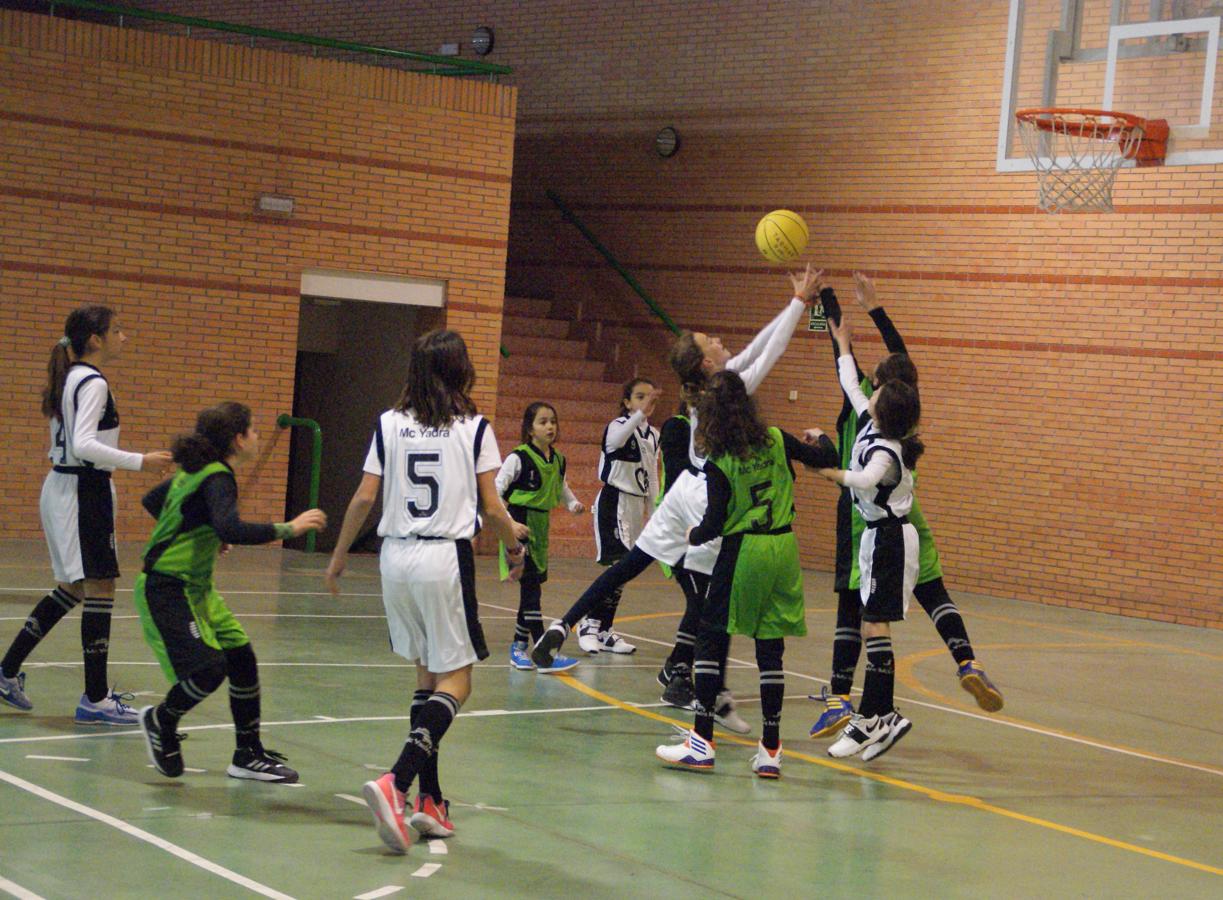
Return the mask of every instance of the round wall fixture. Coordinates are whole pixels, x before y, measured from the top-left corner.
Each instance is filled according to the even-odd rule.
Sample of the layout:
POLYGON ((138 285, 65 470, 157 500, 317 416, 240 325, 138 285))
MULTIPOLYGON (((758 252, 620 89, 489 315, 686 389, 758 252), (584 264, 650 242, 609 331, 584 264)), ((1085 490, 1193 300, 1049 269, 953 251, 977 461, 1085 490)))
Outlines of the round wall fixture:
POLYGON ((670 126, 666 126, 656 134, 654 143, 656 151, 661 158, 668 158, 674 155, 679 149, 680 139, 678 133, 674 127, 670 126))
POLYGON ((492 51, 494 44, 494 35, 492 29, 486 26, 480 26, 474 30, 471 39, 471 45, 474 52, 479 56, 484 56, 488 54, 492 51))

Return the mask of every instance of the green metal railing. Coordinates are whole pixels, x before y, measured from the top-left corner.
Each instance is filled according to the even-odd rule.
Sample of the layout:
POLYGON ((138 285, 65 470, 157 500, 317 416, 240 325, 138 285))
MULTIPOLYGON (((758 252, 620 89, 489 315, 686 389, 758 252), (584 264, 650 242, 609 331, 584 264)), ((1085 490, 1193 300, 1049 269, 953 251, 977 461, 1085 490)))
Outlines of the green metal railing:
POLYGON ((564 202, 559 196, 549 190, 545 194, 557 207, 565 219, 575 226, 586 239, 644 302, 651 312, 660 319, 673 334, 679 334, 680 330, 665 311, 646 291, 636 279, 612 254, 564 202))
MULTIPOLYGON (((291 427, 305 427, 311 429, 313 435, 311 455, 311 466, 308 505, 309 510, 318 507, 321 475, 322 433, 320 425, 312 419, 281 414, 275 422, 283 430, 291 427)), ((312 530, 306 534, 306 553, 315 552, 316 532, 312 530)))
POLYGON ((319 48, 371 55, 395 60, 428 64, 426 68, 417 68, 410 71, 447 76, 486 75, 493 82, 497 76, 510 74, 512 70, 507 66, 370 45, 322 37, 279 31, 260 27, 243 25, 88 0, 41 0, 49 6, 52 16, 57 7, 94 11, 117 16, 121 28, 125 17, 185 26, 189 30, 195 28, 237 34, 251 38, 252 44, 258 38, 301 44, 319 48))

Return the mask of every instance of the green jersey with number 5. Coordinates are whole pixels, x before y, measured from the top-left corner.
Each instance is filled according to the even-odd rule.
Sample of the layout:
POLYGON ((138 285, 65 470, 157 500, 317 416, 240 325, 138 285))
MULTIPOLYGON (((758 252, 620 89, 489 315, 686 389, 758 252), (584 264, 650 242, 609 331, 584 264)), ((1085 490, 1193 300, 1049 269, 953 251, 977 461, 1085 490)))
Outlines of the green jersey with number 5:
POLYGON ((794 518, 793 489, 793 474, 786 456, 782 432, 777 427, 769 427, 768 432, 771 442, 745 459, 727 455, 711 460, 725 475, 731 487, 731 496, 722 533, 726 535, 738 533, 762 534, 776 531, 790 525, 794 518))

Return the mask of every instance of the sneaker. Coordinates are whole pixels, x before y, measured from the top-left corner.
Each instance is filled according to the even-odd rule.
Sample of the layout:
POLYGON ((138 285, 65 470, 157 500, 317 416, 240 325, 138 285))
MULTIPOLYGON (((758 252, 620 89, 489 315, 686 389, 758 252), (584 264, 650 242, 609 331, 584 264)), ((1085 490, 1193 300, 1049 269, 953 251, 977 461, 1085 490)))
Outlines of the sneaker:
POLYGON ((602 651, 617 654, 625 655, 634 653, 637 649, 637 646, 628 642, 618 633, 613 630, 611 631, 603 631, 599 633, 599 640, 602 651))
POLYGON ((602 648, 602 641, 600 637, 600 622, 587 618, 581 620, 577 625, 578 641, 580 649, 590 654, 598 654, 602 648))
POLYGON ((703 771, 713 771, 715 759, 715 745, 713 741, 707 741, 692 731, 684 731, 685 737, 683 743, 661 745, 656 748, 656 756, 669 765, 703 771))
POLYGON ((862 758, 864 762, 868 762, 881 756, 894 746, 912 727, 912 723, 897 710, 893 711, 882 717, 888 724, 887 734, 879 741, 869 746, 863 751, 862 758))
POLYGON ((679 709, 691 710, 695 708, 695 695, 691 670, 687 665, 682 663, 674 666, 665 665, 658 675, 661 682, 664 672, 669 674, 669 680, 664 684, 664 688, 661 698, 662 702, 679 709))
POLYGON ((567 636, 568 630, 563 622, 558 621, 551 624, 534 646, 530 655, 532 661, 540 670, 550 668, 567 636))
POLYGON ((86 695, 82 695, 74 716, 74 723, 115 726, 139 725, 141 713, 126 703, 134 698, 131 693, 120 693, 112 691, 109 695, 96 703, 91 702, 86 695))
POLYGON ((550 665, 544 666, 537 666, 536 671, 541 674, 559 674, 567 671, 577 666, 580 662, 579 659, 561 656, 556 656, 552 661, 550 665))
POLYGON ((420 834, 427 837, 444 838, 452 836, 455 832, 454 827, 448 817, 449 807, 449 802, 445 800, 439 802, 429 795, 418 795, 415 802, 409 824, 420 834))
POLYGON ((144 737, 149 758, 155 768, 166 777, 175 778, 183 774, 184 768, 179 737, 176 732, 163 730, 157 721, 155 706, 146 706, 138 712, 140 729, 144 737))
POLYGON ((841 730, 850 720, 854 713, 854 709, 848 695, 830 694, 828 686, 824 686, 818 698, 814 698, 826 702, 826 708, 812 726, 810 730, 810 738, 815 739, 831 736, 841 730))
POLYGON ((958 674, 962 688, 973 695, 981 709, 990 712, 996 712, 1002 709, 1004 701, 1000 692, 975 660, 968 660, 959 666, 958 674))
POLYGON ((24 693, 24 687, 26 675, 23 671, 12 678, 7 678, 0 672, 0 701, 5 703, 19 710, 28 711, 32 709, 32 703, 24 693))
POLYGON ((234 778, 267 782, 291 784, 299 782, 299 773, 286 765, 287 759, 284 755, 259 746, 255 748, 239 748, 235 750, 231 764, 227 767, 227 775, 234 778))
POLYGON ((751 727, 737 712, 737 704, 729 690, 724 690, 717 695, 714 717, 716 722, 723 727, 735 733, 744 734, 750 733, 751 727))
POLYGON ((855 712, 839 739, 828 748, 828 755, 835 758, 845 758, 858 754, 871 745, 884 739, 889 734, 889 723, 886 716, 878 715, 868 719, 855 712))
POLYGON ((404 820, 406 796, 395 787, 393 773, 387 773, 376 780, 367 782, 363 785, 362 792, 365 800, 373 814, 378 834, 386 846, 398 854, 406 853, 411 844, 411 836, 404 820))
POLYGON ((510 645, 509 654, 509 660, 512 668, 520 670, 534 670, 535 666, 528 655, 528 650, 526 642, 515 642, 510 645))
POLYGON ((758 777, 768 779, 779 779, 781 772, 782 747, 780 743, 775 751, 769 751, 762 743, 758 743, 757 753, 752 760, 752 770, 758 777))

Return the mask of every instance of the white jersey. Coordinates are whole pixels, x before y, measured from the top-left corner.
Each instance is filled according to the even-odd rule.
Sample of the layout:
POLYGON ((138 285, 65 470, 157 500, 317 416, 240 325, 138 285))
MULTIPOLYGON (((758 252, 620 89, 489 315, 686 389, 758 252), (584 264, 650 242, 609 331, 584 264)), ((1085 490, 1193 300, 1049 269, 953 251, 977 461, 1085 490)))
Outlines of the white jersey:
POLYGON ((689 545, 686 532, 704 518, 708 500, 705 473, 684 470, 668 490, 646 524, 635 545, 655 559, 673 566, 682 560, 685 569, 707 575, 712 573, 722 544, 721 536, 699 546, 689 545))
POLYGON ((904 466, 902 449, 900 442, 883 438, 873 420, 866 416, 860 424, 858 434, 852 449, 851 472, 862 472, 875 454, 885 454, 892 459, 892 475, 870 488, 850 487, 855 505, 866 522, 873 522, 906 516, 912 507, 914 492, 914 479, 911 471, 904 466))
POLYGON ((460 540, 473 538, 479 529, 477 474, 499 469, 501 462, 496 440, 487 420, 481 415, 455 420, 447 427, 431 428, 422 426, 412 414, 389 410, 380 416, 364 466, 364 471, 383 478, 383 510, 378 529, 379 536, 397 538, 416 537, 460 540))
POLYGON ((630 495, 646 497, 651 497, 656 493, 658 481, 659 431, 647 423, 642 427, 639 423, 645 419, 639 412, 631 416, 621 416, 609 423, 603 434, 598 465, 599 478, 604 483, 630 495), (627 428, 628 435, 623 441, 618 443, 615 438, 623 435, 627 428))
POLYGON ((94 468, 104 471, 119 469, 139 471, 143 461, 142 454, 119 450, 119 416, 106 379, 98 369, 85 363, 75 363, 70 368, 66 377, 58 415, 49 420, 51 444, 49 458, 54 466, 74 468, 94 468))

